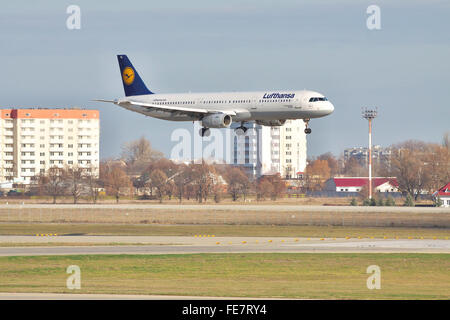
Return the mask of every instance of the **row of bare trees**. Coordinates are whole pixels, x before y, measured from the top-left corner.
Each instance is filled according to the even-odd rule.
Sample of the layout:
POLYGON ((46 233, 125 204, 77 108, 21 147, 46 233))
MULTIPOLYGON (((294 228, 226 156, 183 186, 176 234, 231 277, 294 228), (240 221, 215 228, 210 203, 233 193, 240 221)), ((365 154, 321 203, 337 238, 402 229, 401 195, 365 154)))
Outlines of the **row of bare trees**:
POLYGON ((55 204, 57 197, 69 195, 73 197, 73 202, 76 204, 81 196, 85 195, 91 197, 94 203, 97 201, 100 190, 103 187, 100 182, 94 168, 70 167, 52 167, 44 174, 38 175, 36 187, 38 190, 39 194, 44 195, 51 196, 55 204))
MULTIPOLYGON (((264 176, 257 179, 250 178, 242 168, 223 164, 191 163, 187 164, 174 162, 164 158, 162 154, 152 148, 150 142, 144 138, 124 144, 121 160, 101 162, 99 169, 74 167, 52 168, 38 178, 37 186, 40 193, 53 197, 54 204, 59 196, 73 196, 73 202, 77 203, 80 197, 89 197, 95 204, 101 192, 114 197, 118 203, 122 195, 135 195, 158 199, 162 202, 164 198, 177 198, 180 203, 184 199, 204 202, 211 198, 219 202, 226 193, 235 201, 241 199, 246 200, 249 194, 255 195, 258 200, 269 198, 275 200, 286 190, 285 181, 278 175, 264 176)), ((450 181, 450 144, 448 134, 441 145, 415 141, 409 141, 391 146, 392 154, 389 160, 375 166, 374 175, 389 177, 396 177, 401 191, 417 198, 423 192, 431 193, 450 181)), ((358 176, 366 176, 367 169, 362 167, 359 162, 351 159, 344 163, 328 152, 314 159, 310 160, 306 168, 302 183, 303 191, 322 190, 326 180, 337 175, 358 176)))
POLYGON ((99 195, 104 193, 115 198, 117 203, 123 195, 138 195, 144 198, 157 199, 162 202, 164 198, 172 199, 176 197, 180 203, 185 199, 189 200, 194 199, 200 203, 205 202, 211 197, 218 203, 227 193, 234 202, 240 199, 245 201, 249 194, 255 194, 258 200, 269 198, 275 200, 285 191, 286 187, 284 182, 279 175, 265 176, 257 180, 253 180, 240 168, 227 165, 213 165, 205 163, 178 164, 167 159, 161 158, 148 164, 141 174, 136 176, 127 175, 127 168, 124 163, 116 161, 108 161, 102 162, 98 173, 93 170, 79 167, 51 168, 44 174, 39 176, 36 184, 39 194, 52 197, 54 204, 59 196, 69 196, 73 198, 73 203, 77 204, 81 197, 90 199, 93 203, 97 202, 99 195))
POLYGON ((205 201, 212 196, 216 202, 219 202, 225 194, 229 194, 233 201, 243 198, 244 202, 249 194, 256 194, 258 199, 264 199, 268 197, 275 199, 281 195, 285 190, 285 185, 279 175, 275 176, 266 176, 254 181, 247 175, 243 169, 229 165, 200 163, 178 164, 166 159, 160 159, 151 163, 141 175, 133 180, 133 184, 138 192, 154 197, 162 201, 163 197, 171 198, 176 196, 180 203, 184 197, 186 200, 194 199, 201 203, 205 201))
POLYGON ((422 142, 423 141, 406 141, 406 142, 396 145, 393 148, 390 164, 380 170, 387 176, 391 176, 396 177, 401 191, 412 196, 417 200, 418 196, 423 193, 431 194, 450 181, 450 145, 443 143, 442 145, 422 142))
MULTIPOLYGON (((417 200, 418 196, 423 193, 431 194, 450 181, 450 140, 448 133, 444 135, 442 144, 430 143, 411 140, 390 146, 391 152, 391 156, 384 161, 376 162, 373 168, 373 176, 396 177, 401 192, 411 195, 417 200)), ((367 168, 361 165, 358 160, 351 158, 345 162, 341 159, 337 159, 330 153, 326 153, 314 159, 310 160, 306 168, 304 178, 304 188, 308 191, 322 190, 324 186, 325 181, 332 177, 339 175, 350 176, 367 176, 367 168)))
POLYGON ((100 175, 95 168, 73 167, 52 167, 44 174, 38 175, 35 187, 40 195, 52 196, 53 203, 56 203, 57 198, 63 196, 71 196, 75 205, 79 200, 82 197, 90 198, 94 204, 96 203, 101 193, 106 193, 115 196, 118 203, 120 195, 124 193, 124 190, 131 188, 131 180, 119 166, 103 163, 100 167, 100 175))

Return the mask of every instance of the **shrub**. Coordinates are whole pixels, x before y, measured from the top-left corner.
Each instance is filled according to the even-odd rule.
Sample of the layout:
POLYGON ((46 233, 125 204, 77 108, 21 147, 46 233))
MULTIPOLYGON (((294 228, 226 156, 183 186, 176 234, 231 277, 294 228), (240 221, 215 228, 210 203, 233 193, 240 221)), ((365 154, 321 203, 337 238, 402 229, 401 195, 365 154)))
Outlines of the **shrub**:
POLYGON ((351 202, 350 203, 351 206, 357 206, 357 202, 355 198, 352 198, 351 202))
POLYGON ((408 193, 407 195, 404 203, 403 206, 414 207, 415 205, 413 200, 410 194, 408 193))
POLYGON ((441 199, 439 195, 435 198, 434 205, 436 207, 441 207, 443 205, 443 201, 441 199))
POLYGON ((389 196, 386 201, 385 204, 385 206, 393 206, 397 205, 395 203, 395 201, 392 196, 389 196))
POLYGON ((379 200, 376 201, 376 205, 379 206, 384 206, 385 204, 382 198, 381 197, 377 199, 379 200))

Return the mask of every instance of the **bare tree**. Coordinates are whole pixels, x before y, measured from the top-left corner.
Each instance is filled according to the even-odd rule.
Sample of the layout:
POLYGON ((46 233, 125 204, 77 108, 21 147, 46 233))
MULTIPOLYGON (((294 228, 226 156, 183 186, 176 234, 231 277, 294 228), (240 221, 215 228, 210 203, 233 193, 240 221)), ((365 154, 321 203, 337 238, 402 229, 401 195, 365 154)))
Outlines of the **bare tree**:
POLYGON ((279 197, 286 191, 286 185, 285 181, 281 177, 279 173, 277 174, 264 176, 259 179, 258 184, 258 197, 264 196, 270 194, 271 199, 275 201, 279 197), (266 189, 271 191, 266 191, 266 189))
POLYGON ((103 182, 100 180, 95 167, 91 166, 87 171, 86 169, 85 175, 86 183, 89 189, 89 194, 94 204, 96 203, 99 197, 100 191, 101 188, 104 187, 103 182))
POLYGON ((233 201, 237 200, 240 194, 244 194, 244 202, 245 200, 245 196, 248 190, 249 186, 249 180, 248 176, 244 173, 242 169, 237 167, 233 167, 226 173, 224 177, 228 185, 227 188, 228 193, 232 196, 233 201))
POLYGON ((305 170, 305 188, 310 191, 321 190, 326 180, 330 178, 330 169, 328 163, 330 163, 326 160, 316 159, 318 160, 311 161, 307 166, 305 170))
POLYGON ((350 157, 344 164, 343 172, 346 176, 355 177, 359 177, 367 175, 367 169, 363 167, 359 161, 355 158, 354 157, 350 157))
POLYGON ((108 193, 114 195, 116 199, 116 203, 119 203, 119 199, 122 191, 125 188, 130 188, 132 184, 130 179, 127 175, 123 169, 118 166, 105 166, 101 172, 101 179, 105 186, 108 193))
POLYGON ((176 193, 178 197, 180 203, 182 202, 182 198, 185 192, 185 190, 186 186, 190 183, 192 175, 191 174, 191 169, 190 167, 183 164, 182 164, 177 167, 177 171, 171 178, 175 185, 176 189, 176 193))
POLYGON ((82 193, 85 188, 85 173, 86 169, 81 167, 75 166, 71 167, 66 168, 66 178, 68 190, 71 195, 72 195, 74 204, 77 204, 78 200, 82 193))
POLYGON ((445 146, 439 145, 430 145, 430 150, 424 158, 425 162, 424 165, 425 169, 428 173, 429 177, 429 181, 427 185, 427 190, 431 193, 439 189, 443 186, 450 181, 450 149, 445 146))
POLYGON ((53 204, 56 204, 56 200, 58 196, 64 195, 67 189, 66 178, 66 171, 62 168, 56 167, 52 167, 47 170, 46 174, 40 176, 38 182, 41 190, 43 190, 44 194, 52 196, 53 200, 53 204))
POLYGON ((192 181, 198 202, 202 203, 202 202, 207 200, 208 196, 212 190, 214 184, 212 168, 207 164, 203 160, 201 164, 190 164, 192 171, 192 181))
POLYGON ((323 160, 327 161, 328 166, 330 170, 330 177, 332 177, 336 176, 339 172, 339 166, 338 161, 335 157, 331 152, 327 152, 317 157, 317 160, 323 160))
POLYGON ((447 131, 444 135, 443 137, 442 146, 448 150, 450 150, 450 131, 447 131))
POLYGON ((122 157, 126 162, 130 171, 135 172, 140 172, 143 170, 152 162, 163 158, 163 153, 153 149, 150 142, 144 137, 141 137, 140 139, 125 143, 122 147, 122 157))
POLYGON ((257 200, 263 200, 267 197, 270 197, 273 192, 274 187, 273 186, 271 182, 267 179, 260 179, 258 182, 256 192, 257 190, 257 200))
POLYGON ((417 200, 418 196, 425 190, 430 181, 431 176, 430 171, 426 168, 425 159, 429 151, 428 147, 425 143, 418 141, 407 141, 394 147, 392 152, 390 170, 389 175, 397 177, 399 188, 402 192, 407 193, 412 196, 417 200))
POLYGON ((156 189, 158 198, 160 202, 161 204, 162 202, 163 195, 166 190, 167 181, 168 179, 165 173, 161 170, 159 169, 155 169, 157 170, 152 171, 150 175, 150 185, 154 188, 156 189))

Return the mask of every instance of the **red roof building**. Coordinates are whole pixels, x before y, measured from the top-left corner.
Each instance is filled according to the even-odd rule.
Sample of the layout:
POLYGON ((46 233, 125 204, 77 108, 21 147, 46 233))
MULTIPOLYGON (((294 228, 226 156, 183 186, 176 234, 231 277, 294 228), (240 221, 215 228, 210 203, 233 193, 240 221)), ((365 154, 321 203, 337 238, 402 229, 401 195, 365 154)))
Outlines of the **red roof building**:
MULTIPOLYGON (((369 177, 336 177, 328 180, 326 184, 327 186, 327 190, 339 192, 357 192, 361 191, 363 187, 369 185, 369 177)), ((374 190, 378 192, 398 192, 398 183, 396 177, 373 177, 372 182, 374 190)))
POLYGON ((439 196, 439 197, 442 202, 443 207, 450 207, 450 182, 448 183, 433 194, 433 197, 436 198, 439 196))

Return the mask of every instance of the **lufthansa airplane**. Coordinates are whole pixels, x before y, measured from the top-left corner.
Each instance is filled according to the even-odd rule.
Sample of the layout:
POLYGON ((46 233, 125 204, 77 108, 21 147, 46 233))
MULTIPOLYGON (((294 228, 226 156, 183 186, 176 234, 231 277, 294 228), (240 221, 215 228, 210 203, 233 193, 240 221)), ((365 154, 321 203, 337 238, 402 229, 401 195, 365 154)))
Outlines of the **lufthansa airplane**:
POLYGON ((330 114, 335 110, 333 104, 323 95, 317 92, 307 90, 295 91, 234 92, 203 93, 155 94, 148 89, 126 55, 117 55, 126 98, 111 100, 94 100, 104 102, 111 102, 129 110, 160 119, 175 121, 201 121, 202 127, 199 132, 201 136, 210 136, 210 128, 228 128, 232 122, 240 122, 240 126, 236 130, 237 135, 244 135, 247 129, 244 125, 245 122, 255 121, 258 125, 271 126, 281 126, 289 119, 303 119, 305 123, 305 133, 309 134, 312 130, 308 127, 309 119, 323 117, 330 114))

